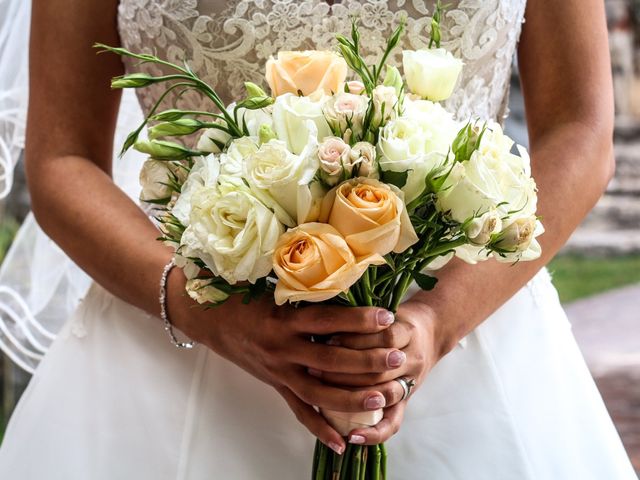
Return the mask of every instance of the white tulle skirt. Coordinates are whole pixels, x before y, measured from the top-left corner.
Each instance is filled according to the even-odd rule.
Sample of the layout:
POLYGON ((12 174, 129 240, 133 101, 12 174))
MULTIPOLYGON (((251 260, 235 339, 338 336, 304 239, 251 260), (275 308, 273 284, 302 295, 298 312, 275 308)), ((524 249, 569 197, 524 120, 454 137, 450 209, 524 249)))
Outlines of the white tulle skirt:
MULTIPOLYGON (((36 371, 11 420, 0 453, 0 478, 8 480, 117 480, 308 479, 314 439, 296 420, 280 396, 272 389, 204 347, 184 352, 171 346, 158 320, 114 297, 94 284, 82 304, 69 320, 36 371)), ((544 271, 473 332, 436 366, 423 385, 410 400, 402 429, 388 444, 391 479, 466 480, 631 480, 636 478, 617 434, 581 356, 548 274, 544 271)))

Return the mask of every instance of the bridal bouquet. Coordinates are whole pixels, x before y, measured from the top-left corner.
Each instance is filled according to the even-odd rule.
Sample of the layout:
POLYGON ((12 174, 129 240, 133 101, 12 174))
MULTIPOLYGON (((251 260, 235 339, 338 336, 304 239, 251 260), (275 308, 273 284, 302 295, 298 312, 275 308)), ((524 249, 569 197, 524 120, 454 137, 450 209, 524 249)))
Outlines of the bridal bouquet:
MULTIPOLYGON (((367 65, 360 52, 360 36, 355 22, 350 37, 337 35, 337 53, 325 51, 280 52, 266 64, 266 78, 271 95, 254 83, 246 82, 246 97, 226 106, 216 92, 187 66, 176 65, 153 56, 100 45, 104 49, 156 65, 168 72, 162 76, 134 73, 113 79, 113 88, 137 88, 168 81, 167 89, 140 127, 130 135, 125 144, 149 155, 140 175, 142 187, 141 200, 151 208, 162 232, 161 240, 175 247, 176 261, 188 278, 186 290, 198 303, 217 306, 233 294, 241 294, 247 302, 258 295, 273 294, 276 303, 328 302, 356 306, 379 306, 395 312, 413 283, 427 291, 437 284, 432 274, 454 255, 471 264, 489 258, 504 262, 535 259, 541 252, 536 238, 543 230, 536 214, 536 190, 526 150, 514 144, 497 123, 468 119, 461 123, 438 103, 452 94, 463 64, 440 46, 437 18, 432 29, 432 49, 403 52, 404 77, 386 61, 402 36, 402 24, 392 35, 378 65, 367 65), (212 110, 158 109, 169 93, 196 90, 212 102, 212 110), (139 137, 148 123, 148 140, 139 137)), ((385 446, 350 445, 342 456, 317 441, 313 465, 313 479, 387 479, 385 446)), ((345 436, 354 428, 378 423, 383 411, 353 415, 322 411, 329 422, 345 436)))

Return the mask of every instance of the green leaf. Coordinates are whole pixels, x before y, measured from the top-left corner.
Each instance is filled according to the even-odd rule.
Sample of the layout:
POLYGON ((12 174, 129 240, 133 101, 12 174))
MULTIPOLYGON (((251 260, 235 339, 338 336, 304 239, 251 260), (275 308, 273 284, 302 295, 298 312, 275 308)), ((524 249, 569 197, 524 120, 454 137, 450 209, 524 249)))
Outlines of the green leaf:
POLYGON ((416 271, 411 272, 412 277, 416 282, 420 288, 426 291, 432 290, 435 286, 438 281, 437 277, 433 277, 416 271))
POLYGON ((381 180, 385 183, 393 184, 400 189, 404 187, 407 181, 409 171, 400 172, 388 171, 382 171, 381 180))

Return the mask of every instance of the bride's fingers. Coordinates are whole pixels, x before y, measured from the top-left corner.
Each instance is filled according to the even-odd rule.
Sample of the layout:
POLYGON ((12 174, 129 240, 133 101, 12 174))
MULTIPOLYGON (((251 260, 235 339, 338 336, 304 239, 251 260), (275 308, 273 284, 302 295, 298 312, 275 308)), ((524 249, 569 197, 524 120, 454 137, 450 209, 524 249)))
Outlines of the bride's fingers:
POLYGON ((397 321, 388 328, 376 333, 366 334, 352 334, 346 333, 333 335, 327 343, 329 345, 340 346, 351 349, 356 349, 360 350, 376 348, 390 348, 403 349, 410 343, 415 326, 407 322, 397 321))
POLYGON ((346 412, 357 412, 375 410, 382 408, 386 405, 385 396, 376 388, 361 389, 357 390, 340 388, 324 384, 323 382, 310 376, 305 372, 294 373, 292 377, 288 379, 288 387, 296 396, 307 404, 316 406, 321 408, 346 412))
POLYGON ((348 436, 348 442, 355 444, 359 444, 374 445, 386 442, 390 438, 399 431, 403 419, 406 402, 400 402, 393 406, 384 410, 384 417, 379 423, 372 427, 355 429, 350 432, 348 436))
POLYGON ((371 373, 380 373, 399 368, 406 363, 406 354, 400 350, 396 349, 376 348, 368 350, 354 350, 346 348, 308 342, 300 339, 300 343, 290 350, 287 354, 287 360, 305 367, 327 372, 356 374, 371 373))
POLYGON ((295 329, 301 333, 305 334, 328 335, 338 332, 348 332, 364 334, 376 333, 390 326, 394 321, 394 315, 386 309, 374 307, 350 307, 322 305, 320 306, 309 306, 295 311, 295 315, 289 317, 295 329))
POLYGON ((345 448, 345 443, 341 435, 330 426, 324 418, 315 409, 298 398, 291 390, 286 387, 278 387, 277 389, 283 397, 295 415, 299 422, 303 424, 308 430, 322 442, 337 453, 341 455, 345 448))
POLYGON ((339 386, 364 387, 371 387, 391 381, 406 374, 405 368, 400 368, 381 373, 365 374, 350 374, 326 372, 314 369, 308 369, 308 374, 322 380, 326 383, 339 386))
POLYGON ((342 375, 341 378, 336 378, 338 374, 332 374, 320 372, 312 372, 311 375, 323 380, 321 381, 347 387, 357 387, 356 391, 369 391, 373 390, 378 392, 384 397, 387 408, 400 402, 404 395, 404 388, 396 379, 402 376, 406 376, 410 378, 414 376, 397 373, 388 379, 379 379, 382 381, 369 383, 366 375, 361 376, 355 375, 342 375), (321 373, 320 377, 314 374, 321 373), (336 379, 341 380, 340 382, 335 382, 336 379))

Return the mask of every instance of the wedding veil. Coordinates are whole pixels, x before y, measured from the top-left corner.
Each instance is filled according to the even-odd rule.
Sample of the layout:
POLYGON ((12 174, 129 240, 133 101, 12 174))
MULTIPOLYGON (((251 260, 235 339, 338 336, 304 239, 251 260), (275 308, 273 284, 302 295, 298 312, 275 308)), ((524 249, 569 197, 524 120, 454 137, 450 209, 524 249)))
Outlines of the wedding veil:
MULTIPOLYGON (((28 214, 0 268, 0 349, 19 366, 29 372, 33 371, 60 329, 86 293, 91 280, 37 225, 33 215, 28 214)), ((28 91, 28 47, 31 5, 31 0, 0 0, 0 199, 7 196, 12 186, 14 168, 24 147, 28 91)), ((137 179, 143 158, 134 151, 121 158, 114 158, 113 170, 115 183, 137 201, 139 191, 137 179)), ((134 92, 126 91, 122 99, 116 132, 114 151, 118 152, 129 131, 133 130, 143 118, 134 92)))

